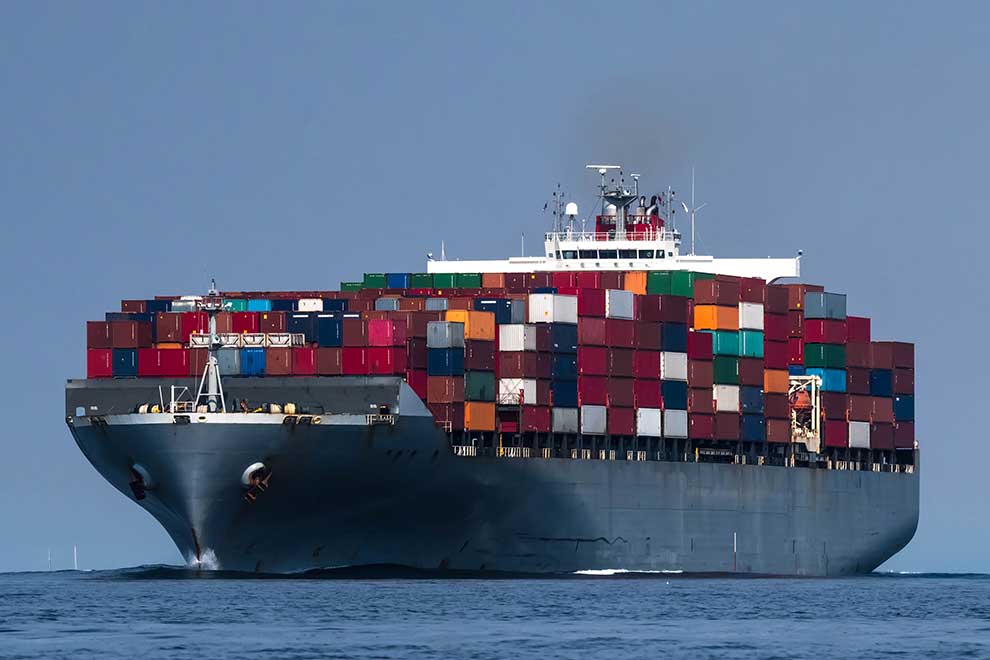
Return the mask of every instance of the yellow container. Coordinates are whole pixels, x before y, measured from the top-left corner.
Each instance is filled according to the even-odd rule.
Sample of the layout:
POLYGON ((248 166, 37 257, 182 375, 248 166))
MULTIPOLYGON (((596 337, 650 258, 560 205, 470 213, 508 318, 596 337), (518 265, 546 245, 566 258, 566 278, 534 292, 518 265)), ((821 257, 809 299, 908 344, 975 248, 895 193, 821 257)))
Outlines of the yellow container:
POLYGON ((465 339, 474 340, 495 341, 495 323, 494 314, 490 312, 455 309, 446 311, 445 321, 463 323, 465 330, 465 339))
POLYGON ((724 330, 735 331, 739 330, 739 315, 738 306, 695 305, 694 310, 694 330, 724 330))
POLYGON ((469 402, 464 404, 464 427, 466 430, 487 431, 495 431, 495 403, 485 402, 469 402))
POLYGON ((634 271, 632 272, 626 272, 624 278, 624 289, 638 295, 646 295, 647 291, 647 275, 646 271, 634 271))
POLYGON ((789 388, 789 374, 787 370, 768 370, 764 370, 764 391, 767 393, 787 393, 789 388))

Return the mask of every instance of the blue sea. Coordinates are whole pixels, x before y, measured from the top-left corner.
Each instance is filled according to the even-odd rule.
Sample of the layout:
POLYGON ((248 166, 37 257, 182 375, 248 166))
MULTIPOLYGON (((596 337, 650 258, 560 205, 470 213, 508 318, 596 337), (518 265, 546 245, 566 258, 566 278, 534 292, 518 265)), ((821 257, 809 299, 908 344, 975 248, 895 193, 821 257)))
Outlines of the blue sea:
POLYGON ((810 658, 990 658, 990 575, 875 575, 845 579, 754 579, 698 578, 658 574, 587 575, 541 579, 440 579, 436 576, 331 572, 290 577, 257 577, 165 567, 150 567, 112 571, 1 574, 0 579, 0 658, 91 658, 163 659, 190 658, 459 658, 582 658, 810 658))

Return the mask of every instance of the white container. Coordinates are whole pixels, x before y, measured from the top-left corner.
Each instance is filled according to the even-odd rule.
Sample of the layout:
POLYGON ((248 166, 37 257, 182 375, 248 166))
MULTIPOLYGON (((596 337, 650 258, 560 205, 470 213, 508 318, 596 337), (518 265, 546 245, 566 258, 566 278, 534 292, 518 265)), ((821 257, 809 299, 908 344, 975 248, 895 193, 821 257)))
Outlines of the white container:
POLYGON ((523 403, 533 404, 537 399, 537 383, 536 379, 527 379, 512 378, 508 379, 499 379, 499 384, 498 403, 502 405, 519 405, 523 403))
POLYGON ((605 434, 607 429, 606 420, 607 411, 605 406, 595 405, 584 405, 580 407, 581 425, 581 434, 596 434, 601 435, 605 434))
POLYGON ((661 353, 661 379, 666 380, 687 381, 688 371, 688 358, 687 353, 673 352, 666 351, 661 353))
POLYGON ((430 321, 427 325, 427 344, 428 348, 464 348, 464 323, 441 321, 430 321))
POLYGON ((605 290, 605 297, 606 309, 605 314, 606 318, 625 319, 630 320, 634 319, 634 295, 631 291, 619 290, 605 290))
POLYGON ((498 325, 499 333, 499 351, 504 352, 518 352, 526 350, 525 343, 525 332, 526 326, 519 324, 498 325))
POLYGON ((566 408, 554 407, 552 410, 552 431, 556 433, 578 433, 579 429, 579 412, 577 408, 566 408))
POLYGON ((854 448, 870 449, 870 422, 849 421, 849 447, 854 448))
POLYGON ((172 301, 169 309, 173 312, 182 312, 197 311, 197 302, 203 299, 199 296, 183 296, 181 299, 172 301))
POLYGON ((763 304, 755 303, 741 302, 739 305, 739 328, 749 330, 764 330, 764 308, 763 304))
POLYGON ((715 408, 716 412, 729 412, 738 413, 740 409, 739 386, 733 385, 714 385, 714 394, 715 408))
POLYGON ((549 294, 530 294, 528 308, 529 323, 562 323, 577 324, 577 296, 572 296, 549 294))
POLYGON ((663 412, 663 437, 668 438, 688 438, 688 415, 687 411, 670 409, 663 412))
POLYGON ((297 310, 299 312, 323 312, 323 300, 319 298, 303 298, 298 301, 297 310))
POLYGON ((395 297, 382 297, 375 300, 374 307, 375 311, 399 311, 399 299, 395 297))
POLYGON ((637 408, 636 430, 637 436, 662 437, 662 419, 663 415, 661 409, 649 408, 637 408))
POLYGON ((449 300, 446 298, 426 298, 424 309, 427 311, 448 311, 449 300))

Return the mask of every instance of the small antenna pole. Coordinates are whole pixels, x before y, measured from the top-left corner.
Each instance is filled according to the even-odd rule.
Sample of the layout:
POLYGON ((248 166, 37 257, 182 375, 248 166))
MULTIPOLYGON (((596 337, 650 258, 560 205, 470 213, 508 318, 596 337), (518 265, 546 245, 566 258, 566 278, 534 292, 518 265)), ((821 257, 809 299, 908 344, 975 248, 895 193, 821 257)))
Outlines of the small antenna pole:
POLYGON ((525 256, 525 235, 523 232, 521 235, 521 251, 520 256, 523 257, 525 256))

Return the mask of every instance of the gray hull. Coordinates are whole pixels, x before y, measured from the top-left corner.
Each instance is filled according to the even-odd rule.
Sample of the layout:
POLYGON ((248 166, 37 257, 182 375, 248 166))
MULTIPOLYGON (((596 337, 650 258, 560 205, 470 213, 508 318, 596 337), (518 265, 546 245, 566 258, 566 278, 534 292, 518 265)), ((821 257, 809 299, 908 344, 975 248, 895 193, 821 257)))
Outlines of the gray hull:
POLYGON ((134 463, 145 469, 153 481, 139 504, 159 520, 187 559, 214 557, 222 569, 273 572, 356 565, 394 564, 418 568, 542 572, 613 569, 821 576, 871 572, 910 541, 918 524, 918 470, 912 474, 683 462, 474 457, 454 456, 447 435, 437 429, 424 406, 400 380, 385 378, 228 379, 232 396, 324 406, 319 425, 272 423, 276 416, 239 414, 176 425, 172 415, 126 415, 137 400, 158 399, 157 381, 74 381, 67 385, 67 416, 74 439, 95 468, 127 497, 134 498, 129 483, 134 463), (245 500, 241 477, 246 467, 260 460, 272 469, 270 487, 253 502, 245 500), (399 411, 394 425, 367 425, 368 405, 383 403, 399 411))

